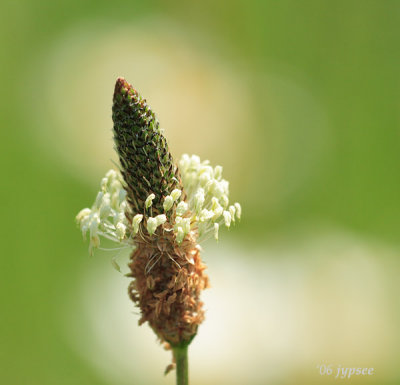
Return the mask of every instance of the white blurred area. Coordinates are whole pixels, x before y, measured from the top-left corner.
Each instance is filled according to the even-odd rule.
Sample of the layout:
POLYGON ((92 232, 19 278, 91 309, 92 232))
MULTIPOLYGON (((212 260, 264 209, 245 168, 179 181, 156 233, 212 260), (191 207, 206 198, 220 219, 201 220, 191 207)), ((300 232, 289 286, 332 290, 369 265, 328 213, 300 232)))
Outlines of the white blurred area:
MULTIPOLYGON (((396 366, 397 341, 392 338, 397 332, 398 310, 388 304, 395 303, 400 286, 395 273, 397 264, 394 251, 385 246, 366 241, 349 234, 330 232, 287 242, 279 242, 250 251, 226 238, 217 245, 207 244, 202 256, 208 265, 212 288, 205 291, 203 297, 207 311, 205 321, 190 348, 191 384, 212 384, 229 385, 278 383, 285 384, 301 379, 319 383, 320 377, 315 365, 323 363, 353 367, 372 367, 386 379, 391 378, 390 368, 396 366)), ((146 326, 138 327, 137 322, 139 316, 126 295, 129 279, 113 270, 110 263, 110 257, 100 255, 87 261, 72 298, 68 299, 62 315, 68 341, 78 354, 93 366, 97 372, 111 384, 151 384, 155 383, 174 384, 174 373, 163 379, 162 372, 170 360, 170 353, 163 350, 156 342, 152 331, 146 326)))
POLYGON ((111 110, 114 85, 117 76, 124 76, 146 98, 159 118, 174 156, 179 157, 184 153, 194 154, 224 167, 224 176, 230 181, 233 191, 247 197, 247 205, 257 205, 260 192, 255 186, 263 185, 264 205, 274 210, 288 195, 301 194, 309 179, 323 170, 330 148, 329 121, 312 85, 294 68, 288 67, 283 63, 269 63, 267 68, 254 69, 239 61, 237 55, 231 55, 222 42, 161 17, 155 17, 126 25, 108 25, 99 20, 75 26, 56 39, 45 55, 40 55, 29 79, 24 79, 24 87, 29 86, 32 94, 41 94, 28 105, 32 108, 32 140, 37 141, 51 160, 57 159, 59 166, 86 182, 95 186, 117 158, 113 147, 111 110))
POLYGON ((251 94, 242 76, 227 62, 220 57, 218 50, 205 43, 198 37, 161 18, 153 18, 128 25, 105 25, 100 21, 75 26, 58 39, 45 57, 33 68, 35 84, 31 84, 34 90, 41 89, 41 97, 32 104, 32 116, 38 120, 38 130, 35 134, 45 148, 62 159, 74 174, 90 182, 97 182, 100 170, 107 170, 112 167, 111 159, 117 160, 113 147, 111 110, 114 85, 117 77, 122 76, 138 90, 154 110, 165 132, 173 154, 197 153, 216 162, 223 163, 228 169, 241 168, 242 162, 241 155, 252 139, 244 129, 252 120, 251 94))

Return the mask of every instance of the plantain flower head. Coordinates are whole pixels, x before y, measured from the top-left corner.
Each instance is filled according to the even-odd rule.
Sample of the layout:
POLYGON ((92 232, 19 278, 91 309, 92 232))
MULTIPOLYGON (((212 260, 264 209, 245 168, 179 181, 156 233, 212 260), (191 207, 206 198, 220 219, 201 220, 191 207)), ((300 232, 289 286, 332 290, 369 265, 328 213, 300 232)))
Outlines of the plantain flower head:
POLYGON ((222 176, 222 166, 211 166, 209 161, 201 161, 197 155, 183 155, 176 164, 173 159, 158 121, 150 107, 134 88, 122 78, 118 78, 115 87, 113 101, 114 142, 120 163, 120 169, 108 171, 100 183, 100 189, 91 208, 85 208, 78 213, 76 220, 84 237, 88 237, 90 254, 100 246, 102 237, 132 248, 129 277, 133 278, 128 290, 130 298, 140 309, 142 316, 139 323, 148 322, 161 341, 173 347, 188 345, 196 334, 198 326, 205 317, 199 293, 208 286, 208 278, 204 271, 206 267, 201 259, 199 243, 211 235, 218 241, 220 227, 228 228, 242 217, 240 203, 229 204, 229 183, 222 176))

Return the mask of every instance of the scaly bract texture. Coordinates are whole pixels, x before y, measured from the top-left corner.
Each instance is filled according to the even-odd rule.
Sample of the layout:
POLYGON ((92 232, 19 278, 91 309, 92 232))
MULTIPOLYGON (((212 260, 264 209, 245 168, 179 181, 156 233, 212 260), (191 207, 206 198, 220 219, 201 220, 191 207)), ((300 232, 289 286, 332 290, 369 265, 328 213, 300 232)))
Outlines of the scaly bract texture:
POLYGON ((162 199, 177 187, 181 187, 177 167, 174 163, 168 148, 167 142, 160 129, 159 122, 148 104, 131 85, 122 78, 118 78, 115 87, 113 100, 112 115, 114 126, 114 138, 121 165, 121 172, 126 182, 127 199, 134 212, 144 213, 144 201, 152 193, 156 194, 153 204, 154 212, 162 213, 162 199))

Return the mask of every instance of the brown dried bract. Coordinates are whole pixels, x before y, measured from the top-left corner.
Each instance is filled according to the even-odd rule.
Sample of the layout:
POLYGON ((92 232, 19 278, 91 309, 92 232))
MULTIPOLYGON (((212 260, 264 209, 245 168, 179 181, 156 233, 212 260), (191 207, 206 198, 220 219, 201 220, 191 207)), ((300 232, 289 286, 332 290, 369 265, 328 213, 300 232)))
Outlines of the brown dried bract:
POLYGON ((189 343, 197 333, 198 326, 204 320, 204 313, 200 299, 201 291, 208 286, 208 278, 204 272, 206 266, 201 262, 200 249, 195 240, 193 234, 188 235, 181 245, 177 244, 173 233, 160 229, 153 237, 144 239, 139 236, 135 240, 137 247, 133 253, 129 265, 131 275, 135 279, 128 288, 130 298, 141 310, 142 316, 139 325, 147 321, 162 342, 170 343, 171 347, 189 343))

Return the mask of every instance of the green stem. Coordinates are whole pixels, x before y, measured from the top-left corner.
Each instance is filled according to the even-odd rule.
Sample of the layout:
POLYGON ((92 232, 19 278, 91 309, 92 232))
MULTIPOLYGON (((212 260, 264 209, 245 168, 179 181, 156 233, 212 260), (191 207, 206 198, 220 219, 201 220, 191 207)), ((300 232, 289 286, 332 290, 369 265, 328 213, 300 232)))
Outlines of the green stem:
POLYGON ((175 347, 173 348, 175 360, 176 360, 176 373, 177 379, 176 384, 179 385, 187 385, 189 384, 188 377, 188 347, 187 345, 185 346, 175 347))

